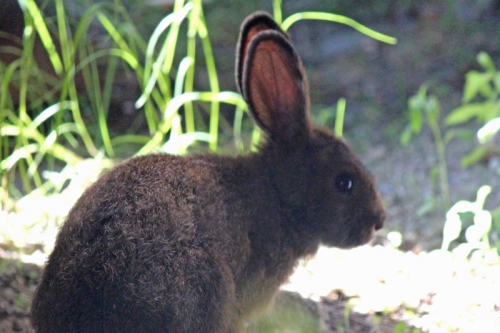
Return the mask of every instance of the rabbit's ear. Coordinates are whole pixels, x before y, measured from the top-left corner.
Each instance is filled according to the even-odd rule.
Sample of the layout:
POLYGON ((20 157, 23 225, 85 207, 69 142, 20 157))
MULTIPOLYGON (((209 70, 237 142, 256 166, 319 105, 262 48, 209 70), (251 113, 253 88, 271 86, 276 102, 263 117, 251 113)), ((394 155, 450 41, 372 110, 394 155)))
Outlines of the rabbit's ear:
POLYGON ((309 121, 309 106, 308 85, 301 61, 291 44, 281 33, 271 30, 259 32, 250 42, 244 59, 242 83, 242 92, 252 114, 259 126, 263 129, 274 139, 285 141, 296 140, 308 135, 311 127, 309 121))
POLYGON ((242 74, 244 62, 247 52, 249 43, 257 33, 266 30, 274 30, 280 33, 289 40, 288 36, 267 12, 257 12, 250 16, 242 23, 236 52, 236 81, 239 92, 242 93, 242 74))

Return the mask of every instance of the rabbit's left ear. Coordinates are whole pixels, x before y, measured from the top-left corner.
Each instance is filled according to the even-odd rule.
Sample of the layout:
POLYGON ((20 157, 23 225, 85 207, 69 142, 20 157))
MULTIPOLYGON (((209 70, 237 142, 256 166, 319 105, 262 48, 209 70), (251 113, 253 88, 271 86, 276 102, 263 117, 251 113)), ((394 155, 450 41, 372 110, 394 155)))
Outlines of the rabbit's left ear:
POLYGON ((242 81, 244 60, 247 56, 248 46, 250 42, 255 36, 258 33, 265 30, 273 30, 278 32, 288 39, 288 36, 273 19, 267 12, 257 12, 245 19, 241 26, 239 38, 236 51, 236 81, 239 92, 242 93, 242 81))
POLYGON ((242 94, 249 107, 251 113, 260 127, 266 131, 271 138, 280 141, 291 143, 306 137, 310 133, 308 84, 300 58, 284 34, 278 31, 272 30, 264 30, 256 34, 250 41, 246 50, 243 54, 242 85, 242 94))

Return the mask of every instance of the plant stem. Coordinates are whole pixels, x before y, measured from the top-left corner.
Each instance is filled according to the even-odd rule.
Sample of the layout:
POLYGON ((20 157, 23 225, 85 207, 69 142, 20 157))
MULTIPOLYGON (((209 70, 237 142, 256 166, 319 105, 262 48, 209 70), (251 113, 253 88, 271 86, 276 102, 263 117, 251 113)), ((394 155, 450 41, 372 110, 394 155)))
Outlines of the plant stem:
POLYGON ((448 211, 450 207, 449 186, 448 178, 447 165, 445 151, 445 143, 442 136, 439 124, 431 121, 430 120, 429 125, 434 137, 435 144, 438 161, 438 169, 440 189, 442 197, 444 211, 448 211))

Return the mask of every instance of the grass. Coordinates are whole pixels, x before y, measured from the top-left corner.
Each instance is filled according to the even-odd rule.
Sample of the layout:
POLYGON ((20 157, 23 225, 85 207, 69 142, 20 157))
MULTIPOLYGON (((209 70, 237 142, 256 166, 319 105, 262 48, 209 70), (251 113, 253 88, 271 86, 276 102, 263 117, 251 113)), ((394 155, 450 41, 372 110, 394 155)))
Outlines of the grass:
POLYGON ((137 32, 122 3, 116 0, 112 5, 101 3, 91 6, 74 26, 69 25, 62 0, 55 0, 56 16, 54 20, 45 16, 33 0, 22 1, 25 21, 25 30, 19 59, 2 67, 2 98, 0 106, 3 112, 1 170, 3 183, 14 184, 14 179, 19 177, 23 182, 23 189, 16 189, 11 185, 4 187, 3 197, 18 196, 45 185, 39 170, 41 164, 56 165, 75 164, 84 158, 102 156, 116 159, 119 146, 134 146, 139 153, 147 153, 160 148, 168 132, 171 140, 186 145, 186 140, 178 140, 185 132, 194 134, 194 139, 208 141, 211 149, 216 151, 217 143, 220 101, 234 104, 244 109, 241 97, 236 94, 219 94, 216 70, 200 1, 176 1, 174 11, 161 22, 149 40, 143 40, 137 32), (134 76, 143 92, 135 106, 143 112, 149 135, 121 134, 112 137, 106 121, 118 68, 123 68, 134 76), (210 93, 194 93, 193 87, 197 37, 202 42, 211 89, 210 93), (211 103, 209 128, 200 135, 194 125, 193 101, 206 101, 211 103), (181 37, 180 26, 185 19, 190 22, 187 34, 188 50, 176 69, 174 62, 177 39, 181 37), (105 33, 106 47, 98 47, 87 40, 90 26, 97 22, 105 33), (50 62, 49 68, 40 67, 33 55, 33 47, 40 43, 50 62), (179 109, 184 106, 184 127, 179 126, 179 109), (13 89, 19 90, 18 99, 9 99, 8 94, 13 89), (176 72, 175 88, 171 87, 171 79, 176 72), (41 92, 45 85, 50 88, 48 93, 41 92), (95 118, 97 127, 90 124, 95 118))
MULTIPOLYGON (((11 199, 16 200, 36 189, 49 193, 62 187, 43 176, 44 170, 53 170, 75 165, 87 158, 111 159, 160 151, 182 154, 192 146, 205 141, 211 151, 218 151, 221 129, 220 103, 234 105, 235 120, 233 126, 235 145, 239 150, 246 150, 242 131, 246 105, 238 93, 220 90, 214 57, 201 0, 175 0, 172 12, 160 21, 148 39, 143 39, 122 1, 102 2, 91 5, 77 21, 68 17, 63 0, 53 0, 53 16, 47 16, 44 10, 45 4, 39 5, 33 0, 20 0, 25 26, 23 37, 6 36, 19 44, 19 48, 4 48, 0 52, 17 54, 17 60, 1 64, 2 94, 0 100, 2 138, 1 142, 0 171, 3 186, 1 197, 4 209, 13 205, 11 199), (142 93, 134 104, 147 129, 145 133, 113 133, 107 122, 117 76, 122 72, 132 77, 142 93), (194 91, 195 71, 205 70, 210 91, 194 91), (201 111, 208 102, 208 124, 201 111), (97 38, 92 37, 95 30, 100 32, 97 38), (17 179, 21 179, 22 187, 18 185, 17 179), (41 63, 41 58, 46 58, 46 63, 41 63), (204 58, 204 64, 197 63, 204 58)), ((346 24, 374 38, 393 44, 395 39, 376 32, 351 19, 335 14, 316 12, 296 13, 282 20, 281 1, 273 1, 275 19, 282 23, 285 30, 297 21, 306 19, 325 20, 346 24)), ((343 117, 338 117, 336 131, 341 135, 343 117)), ((254 129, 251 136, 253 144, 260 138, 259 133, 254 129)), ((341 101, 339 112, 346 103, 341 101)))

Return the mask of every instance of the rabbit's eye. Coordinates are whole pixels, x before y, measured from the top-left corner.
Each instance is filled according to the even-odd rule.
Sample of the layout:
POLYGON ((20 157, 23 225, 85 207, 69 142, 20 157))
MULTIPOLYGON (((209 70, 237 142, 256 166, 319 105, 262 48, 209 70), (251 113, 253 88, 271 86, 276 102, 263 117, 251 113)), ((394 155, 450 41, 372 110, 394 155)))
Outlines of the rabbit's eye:
POLYGON ((343 194, 348 194, 351 192, 353 185, 352 177, 348 174, 346 173, 342 173, 337 176, 337 177, 335 181, 335 185, 338 191, 343 194))

